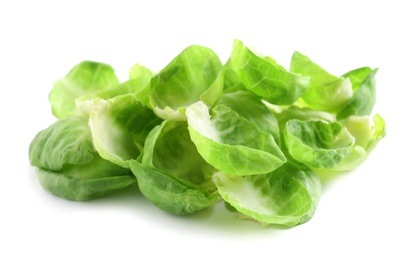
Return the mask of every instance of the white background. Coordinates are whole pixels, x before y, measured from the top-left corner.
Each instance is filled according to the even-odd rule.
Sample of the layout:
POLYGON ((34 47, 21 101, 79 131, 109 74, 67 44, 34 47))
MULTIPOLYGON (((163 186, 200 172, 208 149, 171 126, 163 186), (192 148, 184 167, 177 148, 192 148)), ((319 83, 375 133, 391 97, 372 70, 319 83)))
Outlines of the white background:
POLYGON ((212 1, 47 1, 0 1, 0 111, 1 115, 0 150, 1 165, 0 194, 0 259, 158 259, 164 258, 185 259, 291 259, 412 259, 411 244, 412 224, 410 211, 412 194, 410 106, 412 65, 411 16, 405 1, 212 1), (159 210, 151 204, 133 187, 108 197, 88 202, 73 202, 64 200, 47 193, 38 184, 35 171, 28 162, 28 146, 35 134, 55 121, 51 114, 48 96, 54 81, 62 77, 76 64, 85 59, 111 63, 121 80, 126 79, 128 68, 138 62, 157 72, 183 49, 193 43, 211 47, 225 61, 229 57, 232 43, 236 37, 260 52, 271 56, 287 67, 292 53, 297 50, 307 55, 333 74, 340 75, 351 69, 363 66, 378 67, 377 81, 378 99, 375 109, 387 120, 388 134, 362 166, 325 184, 316 215, 308 223, 289 229, 274 227, 264 229, 254 222, 237 220, 235 215, 225 211, 221 205, 189 217, 176 217, 159 210))

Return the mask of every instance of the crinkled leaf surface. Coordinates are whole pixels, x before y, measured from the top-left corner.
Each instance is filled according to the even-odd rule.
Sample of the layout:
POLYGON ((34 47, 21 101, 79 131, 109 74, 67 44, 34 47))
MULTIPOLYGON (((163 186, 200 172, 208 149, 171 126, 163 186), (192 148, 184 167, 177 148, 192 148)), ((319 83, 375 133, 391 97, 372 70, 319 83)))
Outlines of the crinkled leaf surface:
POLYGON ((348 72, 341 76, 344 78, 348 78, 350 81, 352 85, 352 89, 354 93, 358 90, 361 84, 363 83, 370 73, 372 73, 372 69, 368 67, 360 67, 362 68, 355 69, 348 72))
POLYGON ((148 166, 144 166, 140 163, 136 161, 130 161, 130 167, 137 179, 140 190, 144 196, 159 208, 167 212, 178 215, 188 215, 211 206, 221 200, 219 195, 217 192, 213 192, 194 186, 189 182, 174 177, 162 171, 148 166))
POLYGON ((244 90, 241 90, 233 92, 223 94, 217 104, 222 104, 229 107, 236 112, 241 116, 257 125, 261 131, 269 132, 273 136, 275 140, 279 145, 280 141, 280 135, 278 121, 274 114, 265 106, 261 99, 249 92, 244 90))
POLYGON ((326 122, 318 120, 309 120, 305 121, 295 120, 290 120, 286 123, 286 127, 284 133, 284 138, 288 151, 293 158, 300 162, 316 168, 332 168, 338 164, 343 159, 348 156, 355 143, 355 139, 349 132, 347 129, 337 122, 326 122))
POLYGON ((254 94, 276 105, 288 105, 292 104, 305 92, 309 85, 310 81, 310 77, 307 77, 286 71, 283 67, 277 64, 273 59, 260 57, 256 55, 251 51, 239 40, 235 40, 232 51, 231 58, 232 67, 239 77, 244 86, 254 94))
POLYGON ((130 171, 116 165, 97 156, 90 163, 83 165, 72 165, 68 166, 60 172, 55 172, 43 169, 39 170, 38 175, 39 181, 43 188, 56 195, 71 200, 83 201, 101 197, 121 189, 128 187, 136 181, 130 174, 130 171))
POLYGON ((320 182, 316 174, 311 171, 308 167, 288 161, 278 169, 267 174, 240 176, 219 172, 215 174, 214 179, 219 192, 224 200, 241 213, 260 222, 267 224, 275 224, 291 226, 303 223, 309 220, 314 214, 315 210, 320 198, 321 188, 320 182))
POLYGON ((165 119, 177 119, 184 120, 184 111, 181 109, 201 100, 212 106, 218 100, 223 90, 224 79, 221 71, 222 65, 216 54, 208 48, 200 46, 194 45, 185 49, 176 57, 152 79, 150 100, 156 114, 165 119))
POLYGON ((213 108, 211 116, 208 107, 201 101, 190 106, 186 111, 189 127, 190 137, 196 146, 198 151, 206 161, 221 171, 238 175, 246 175, 267 173, 279 167, 286 162, 286 159, 278 146, 274 140, 273 136, 266 132, 262 132, 255 124, 242 117, 237 113, 228 107, 220 104, 213 108))
POLYGON ((279 128, 280 128, 282 132, 287 122, 292 119, 297 119, 302 121, 309 120, 322 120, 328 122, 332 122, 336 121, 336 116, 333 114, 326 112, 318 110, 314 110, 307 107, 289 106, 289 107, 275 111, 271 111, 275 114, 279 124, 279 128))
POLYGON ((231 60, 229 59, 224 65, 222 69, 222 72, 224 76, 224 91, 225 93, 232 92, 240 90, 246 90, 246 89, 236 72, 234 71, 231 60))
POLYGON ((332 168, 321 168, 311 167, 317 173, 344 172, 353 170, 363 163, 367 159, 369 155, 380 141, 386 134, 385 122, 379 114, 374 115, 374 123, 372 126, 368 116, 351 116, 342 121, 342 124, 355 139, 355 144, 351 149, 349 154, 345 157, 336 165, 332 168))
POLYGON ((99 91, 116 87, 120 84, 111 66, 101 63, 90 61, 83 61, 72 69, 63 79, 56 81, 49 95, 49 100, 51 104, 53 115, 60 119, 71 116, 76 115, 76 109, 75 100, 79 97, 89 94, 92 94, 99 91))
POLYGON ((316 110, 322 110, 328 112, 335 112, 339 110, 349 101, 353 94, 351 82, 350 80, 343 77, 339 77, 333 76, 306 56, 298 52, 295 52, 292 57, 291 61, 290 70, 292 72, 311 77, 311 81, 309 86, 305 93, 301 97, 308 106, 316 110))
POLYGON ((138 181, 139 187, 144 196, 154 203, 158 207, 163 210, 180 215, 186 215, 210 206, 218 202, 220 198, 212 181, 212 176, 216 171, 213 167, 206 162, 198 152, 189 135, 186 122, 173 121, 169 120, 164 122, 159 126, 155 127, 150 133, 145 144, 142 162, 131 161, 130 166, 138 181))
POLYGON ((376 101, 376 85, 375 76, 377 69, 370 72, 363 82, 359 86, 357 91, 351 99, 343 108, 337 115, 337 119, 343 119, 347 117, 352 115, 359 116, 367 115, 369 116, 372 111, 376 101))
POLYGON ((115 88, 111 88, 98 91, 94 93, 88 94, 80 97, 75 100, 77 110, 77 114, 83 116, 88 117, 98 102, 102 99, 107 100, 119 96, 124 95, 133 94, 137 100, 148 106, 149 104, 149 99, 150 83, 153 73, 148 69, 138 64, 137 64, 130 69, 130 79, 124 82, 115 88))
POLYGON ((39 181, 44 188, 54 194, 61 197, 72 200, 87 200, 99 197, 128 186, 136 181, 129 171, 101 158, 93 149, 92 139, 86 118, 78 117, 70 117, 59 120, 46 129, 40 132, 33 140, 29 149, 29 157, 32 165, 39 167, 39 181))
POLYGON ((153 127, 161 123, 161 119, 156 116, 151 109, 144 104, 133 94, 118 96, 108 100, 101 100, 97 102, 90 115, 89 123, 95 148, 103 158, 123 167, 129 167, 128 160, 134 160, 138 158, 143 148, 146 137, 153 127))
POLYGON ((67 164, 72 164, 83 165, 89 163, 93 160, 95 151, 91 140, 92 140, 90 130, 88 126, 87 119, 80 117, 70 117, 57 121, 46 129, 39 132, 32 141, 29 148, 29 154, 30 162, 33 166, 54 171, 60 171, 67 164))

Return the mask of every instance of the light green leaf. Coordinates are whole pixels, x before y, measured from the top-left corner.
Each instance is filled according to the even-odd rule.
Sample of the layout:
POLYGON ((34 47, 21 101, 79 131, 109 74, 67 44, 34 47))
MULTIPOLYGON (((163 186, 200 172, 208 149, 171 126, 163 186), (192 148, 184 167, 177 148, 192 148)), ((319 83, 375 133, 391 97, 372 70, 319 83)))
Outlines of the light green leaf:
POLYGON ((332 122, 336 121, 336 115, 326 112, 312 109, 305 107, 302 108, 294 105, 276 111, 272 110, 278 120, 279 126, 282 132, 285 127, 287 122, 292 119, 297 119, 302 121, 309 120, 322 120, 328 122, 332 122))
POLYGON ((360 85, 357 91, 347 104, 343 108, 337 115, 337 119, 343 119, 352 115, 357 116, 370 115, 373 109, 374 105, 376 101, 376 87, 375 76, 377 69, 372 70, 360 85))
POLYGON ((203 159, 190 139, 186 122, 181 122, 168 120, 153 129, 147 138, 141 163, 134 161, 130 161, 130 166, 138 181, 139 187, 144 196, 154 203, 158 207, 163 210, 179 215, 189 214, 207 207, 218 202, 220 198, 212 181, 212 175, 217 171, 203 159))
POLYGON ((310 82, 310 77, 305 77, 298 74, 287 72, 283 67, 279 65, 272 59, 267 57, 263 58, 256 55, 246 47, 245 47, 241 41, 235 39, 232 51, 231 58, 232 67, 239 77, 244 86, 254 94, 274 104, 281 105, 289 105, 294 103, 306 90, 310 82))
POLYGON ((212 106, 218 100, 223 90, 224 79, 221 71, 222 65, 219 59, 213 51, 205 47, 193 45, 185 49, 176 57, 152 79, 150 100, 156 114, 165 119, 169 119, 185 120, 184 112, 184 108, 200 100, 201 100, 212 106))
POLYGON ((120 84, 112 68, 106 64, 89 61, 84 61, 73 68, 63 79, 56 81, 52 90, 49 95, 49 100, 51 104, 53 115, 60 119, 71 116, 76 115, 76 109, 75 100, 79 97, 86 95, 95 93, 95 92, 116 87, 120 84))
POLYGON ((312 167, 319 168, 333 168, 343 159, 348 156, 355 143, 354 137, 349 133, 347 129, 337 122, 331 122, 331 123, 315 120, 302 121, 298 120, 289 120, 284 131, 284 138, 288 151, 293 158, 312 167))
POLYGON ((353 70, 352 70, 346 73, 342 76, 343 78, 347 78, 351 81, 352 85, 352 89, 354 93, 357 91, 362 83, 368 76, 372 71, 372 69, 368 67, 364 67, 353 70))
POLYGON ((58 196, 72 200, 87 200, 99 197, 108 194, 115 190, 121 189, 135 182, 129 171, 101 158, 93 149, 92 139, 86 118, 78 117, 69 117, 64 119, 59 120, 46 129, 37 134, 31 143, 29 149, 29 158, 32 165, 39 167, 40 170, 38 175, 40 183, 45 189, 58 196))
POLYGON ((342 123, 355 139, 356 140, 355 145, 360 146, 367 151, 368 154, 375 148, 377 144, 381 139, 385 137, 386 133, 386 128, 384 119, 378 114, 376 114, 373 119, 374 121, 374 125, 372 125, 368 116, 351 116, 342 121, 342 123))
POLYGON ((153 72, 147 68, 139 64, 136 64, 130 68, 129 71, 129 79, 136 79, 143 80, 147 81, 148 84, 150 80, 154 75, 153 72))
POLYGON ((276 224, 288 226, 292 226, 304 223, 311 219, 315 212, 316 207, 320 199, 321 187, 318 177, 308 167, 288 161, 278 169, 267 174, 240 176, 219 172, 214 175, 214 180, 222 198, 238 211, 250 218, 265 224, 276 224))
POLYGON ((385 122, 379 114, 374 115, 374 125, 371 125, 370 120, 368 116, 351 116, 342 121, 342 124, 355 139, 355 143, 348 155, 332 168, 328 168, 330 169, 311 167, 316 173, 327 174, 334 172, 344 172, 352 170, 356 168, 366 161, 366 160, 372 151, 380 141, 386 134, 385 122))
POLYGON ((143 149, 143 147, 146 137, 153 127, 161 123, 161 120, 154 114, 152 110, 145 105, 133 94, 127 94, 113 98, 106 101, 102 99, 97 102, 90 115, 89 123, 95 148, 103 158, 123 167, 129 167, 128 160, 133 160, 137 159, 143 149))
POLYGON ((362 117, 355 116, 351 116, 342 122, 342 124, 349 132, 355 139, 355 145, 361 146, 365 149, 367 148, 368 144, 372 137, 372 133, 370 123, 369 117, 367 116, 360 116, 362 117))
POLYGON ((339 110, 349 101, 353 94, 351 81, 342 77, 337 77, 332 75, 316 64, 306 56, 298 52, 295 52, 292 57, 291 61, 290 70, 292 72, 311 77, 311 81, 308 89, 301 97, 310 108, 317 110, 322 110, 328 112, 336 112, 339 110))
POLYGON ((245 86, 243 84, 240 79, 240 78, 233 69, 232 63, 230 59, 223 65, 222 72, 224 76, 224 91, 225 93, 232 92, 240 90, 246 90, 245 86))
POLYGON ((29 148, 29 153, 30 163, 35 166, 53 171, 60 171, 67 164, 72 164, 83 165, 89 163, 93 160, 95 151, 91 141, 92 139, 89 127, 88 126, 87 119, 79 117, 70 117, 68 118, 59 120, 46 129, 39 132, 32 141, 29 148))
POLYGON ((115 88, 106 89, 98 91, 94 93, 88 94, 80 97, 75 100, 78 115, 88 117, 95 106, 101 99, 107 100, 118 96, 130 94, 134 94, 135 97, 145 105, 149 105, 150 82, 153 75, 151 71, 144 67, 138 64, 137 64, 130 69, 130 79, 115 88))
POLYGON ((214 205, 221 200, 219 194, 216 192, 212 192, 204 191, 200 188, 194 187, 188 182, 181 179, 177 179, 172 176, 154 168, 144 166, 140 163, 136 161, 130 161, 130 167, 138 180, 139 188, 143 195, 159 208, 167 212, 177 215, 188 215, 214 205))
POLYGON ((189 127, 190 136, 203 158, 210 164, 221 171, 238 175, 246 175, 267 173, 279 167, 286 162, 286 159, 278 146, 275 142, 273 136, 266 132, 262 132, 255 124, 247 120, 228 107, 220 104, 215 107, 210 118, 208 107, 201 101, 190 106, 186 111, 189 127))
POLYGON ((132 86, 133 92, 139 100, 148 106, 150 106, 149 95, 150 97, 150 82, 154 75, 152 71, 151 71, 145 67, 138 64, 135 64, 129 71, 129 76, 130 80, 129 81, 132 86))
POLYGON ((130 171, 113 164, 97 156, 89 164, 83 165, 69 165, 61 172, 56 172, 40 169, 38 173, 38 179, 43 188, 53 194, 66 199, 80 201, 90 200, 104 196, 113 192, 127 187, 136 182, 135 178, 130 175, 130 171))
POLYGON ((280 141, 280 135, 278 121, 276 117, 271 112, 264 104, 261 99, 260 99, 253 94, 247 91, 243 90, 237 91, 223 94, 217 104, 222 104, 230 108, 235 111, 241 116, 257 125, 261 131, 268 132, 274 137, 275 140, 279 145, 280 141))
POLYGON ((369 153, 373 150, 374 150, 376 146, 386 135, 386 125, 384 119, 378 114, 377 113, 374 117, 374 124, 371 128, 372 136, 366 148, 367 152, 369 153))

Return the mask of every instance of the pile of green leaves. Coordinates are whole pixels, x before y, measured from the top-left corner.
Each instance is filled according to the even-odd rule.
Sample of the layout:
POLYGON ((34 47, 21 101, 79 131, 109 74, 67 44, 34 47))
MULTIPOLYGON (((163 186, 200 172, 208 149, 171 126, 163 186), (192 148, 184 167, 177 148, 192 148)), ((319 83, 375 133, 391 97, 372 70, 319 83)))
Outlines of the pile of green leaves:
POLYGON ((306 222, 313 216, 321 195, 320 175, 351 171, 365 161, 370 153, 385 135, 385 123, 381 116, 375 115, 372 123, 369 117, 376 100, 375 79, 376 69, 364 67, 350 71, 341 76, 333 76, 300 52, 293 53, 289 72, 272 58, 254 54, 240 41, 235 39, 230 59, 223 65, 215 53, 208 48, 194 45, 185 49, 158 73, 154 74, 149 69, 137 64, 130 69, 128 81, 120 83, 112 68, 107 64, 85 61, 76 66, 62 79, 56 82, 49 96, 53 114, 59 120, 35 136, 29 147, 30 163, 39 169, 38 177, 42 186, 53 194, 71 200, 87 200, 96 198, 124 188, 136 182, 142 194, 162 210, 179 215, 187 215, 206 208, 224 200, 230 210, 235 210, 247 218, 266 224, 292 226, 306 222))

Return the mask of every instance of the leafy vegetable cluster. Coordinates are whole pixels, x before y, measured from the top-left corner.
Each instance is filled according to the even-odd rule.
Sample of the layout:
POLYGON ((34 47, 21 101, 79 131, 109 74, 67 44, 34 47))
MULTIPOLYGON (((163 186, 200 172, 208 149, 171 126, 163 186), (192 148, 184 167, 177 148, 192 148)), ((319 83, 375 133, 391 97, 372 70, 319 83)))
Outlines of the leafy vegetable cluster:
POLYGON ((227 208, 264 224, 275 224, 291 226, 306 222, 313 216, 321 195, 320 174, 349 171, 360 165, 385 135, 385 122, 377 113, 371 124, 369 116, 376 100, 375 79, 376 69, 365 67, 353 70, 341 76, 333 76, 300 52, 293 53, 289 72, 272 58, 255 54, 240 41, 235 39, 230 60, 223 65, 215 53, 207 47, 191 46, 184 50, 156 75, 141 65, 132 66, 127 82, 120 83, 110 65, 88 61, 81 62, 62 79, 56 82, 49 96, 53 114, 59 120, 36 135, 29 148, 30 163, 39 169, 38 177, 42 186, 55 195, 71 200, 90 200, 129 186, 136 181, 142 194, 162 210, 179 215, 191 214, 225 200, 227 208))

